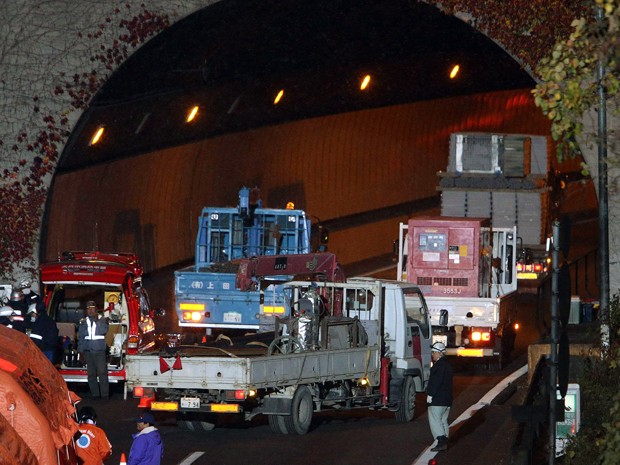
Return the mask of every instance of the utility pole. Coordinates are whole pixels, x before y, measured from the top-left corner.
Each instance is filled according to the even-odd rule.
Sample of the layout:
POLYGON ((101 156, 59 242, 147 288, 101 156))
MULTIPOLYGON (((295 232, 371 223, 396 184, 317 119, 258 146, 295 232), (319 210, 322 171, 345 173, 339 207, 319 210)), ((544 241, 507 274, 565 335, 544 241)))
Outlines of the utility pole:
POLYGON ((548 449, 549 453, 548 458, 548 464, 551 465, 555 464, 556 445, 557 393, 558 351, 560 314, 559 313, 559 285, 560 263, 560 223, 556 220, 553 224, 552 268, 551 297, 551 333, 549 365, 549 414, 548 449))
MULTIPOLYGON (((606 72, 602 57, 599 57, 597 69, 597 83, 599 100, 598 119, 598 186, 599 208, 599 251, 600 285, 599 313, 601 321, 601 342, 604 347, 608 347, 610 343, 610 331, 609 308, 610 295, 609 272, 609 243, 608 220, 608 181, 607 158, 607 132, 606 109, 606 92, 603 80, 606 72)), ((603 8, 597 5, 596 10, 596 18, 598 25, 602 27, 605 20, 603 8)))

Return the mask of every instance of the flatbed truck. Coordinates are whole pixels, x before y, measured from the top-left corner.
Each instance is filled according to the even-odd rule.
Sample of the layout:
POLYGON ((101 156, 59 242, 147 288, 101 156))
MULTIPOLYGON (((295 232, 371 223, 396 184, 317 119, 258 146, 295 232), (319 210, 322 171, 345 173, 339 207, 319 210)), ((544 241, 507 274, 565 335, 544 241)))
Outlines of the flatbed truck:
POLYGON ((140 400, 140 406, 156 411, 175 411, 179 421, 192 428, 208 422, 209 415, 238 414, 248 420, 259 414, 266 415, 271 429, 276 433, 297 435, 309 432, 313 412, 334 409, 366 408, 392 410, 399 421, 410 421, 414 418, 416 393, 425 391, 430 371, 430 345, 433 331, 424 297, 418 287, 408 283, 367 278, 352 278, 343 283, 294 281, 283 285, 288 317, 278 319, 273 331, 254 334, 263 337, 262 341, 252 340, 251 344, 239 345, 233 340, 205 346, 182 346, 169 353, 138 354, 129 358, 127 364, 128 386, 140 400))

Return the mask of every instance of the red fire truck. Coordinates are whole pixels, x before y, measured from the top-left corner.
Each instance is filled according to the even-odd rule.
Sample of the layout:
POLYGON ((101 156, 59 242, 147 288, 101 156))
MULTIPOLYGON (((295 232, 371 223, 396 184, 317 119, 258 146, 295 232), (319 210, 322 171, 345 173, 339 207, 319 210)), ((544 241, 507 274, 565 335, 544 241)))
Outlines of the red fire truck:
POLYGON ((155 337, 153 317, 164 311, 151 309, 146 291, 142 286, 143 268, 136 254, 123 253, 81 252, 64 252, 56 261, 41 264, 41 276, 42 294, 48 313, 57 324, 60 341, 57 362, 62 376, 66 382, 87 382, 86 367, 77 355, 77 327, 81 319, 85 317, 86 301, 94 301, 101 315, 109 320, 109 330, 107 334, 109 380, 113 383, 124 382, 126 378, 125 367, 125 355, 139 352, 155 346, 155 337))

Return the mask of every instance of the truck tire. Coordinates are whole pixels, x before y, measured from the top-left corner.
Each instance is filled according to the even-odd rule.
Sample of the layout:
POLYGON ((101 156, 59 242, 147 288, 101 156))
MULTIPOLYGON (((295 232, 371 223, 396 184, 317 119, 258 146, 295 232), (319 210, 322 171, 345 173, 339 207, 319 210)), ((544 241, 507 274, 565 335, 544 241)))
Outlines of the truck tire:
POLYGON ((286 433, 292 435, 303 435, 307 433, 310 427, 312 419, 314 407, 313 402, 312 395, 309 389, 305 386, 299 386, 294 395, 291 404, 291 414, 283 417, 286 433))
POLYGON ((409 422, 413 420, 415 413, 416 392, 415 388, 415 384, 412 376, 405 376, 401 393, 401 397, 398 409, 395 413, 396 420, 400 422, 409 422))
POLYGON ((273 433, 280 434, 288 434, 286 426, 284 420, 284 415, 267 415, 268 419, 268 423, 273 433))
POLYGON ((204 421, 186 420, 179 420, 177 423, 180 428, 184 430, 193 432, 204 431, 209 431, 214 430, 215 424, 204 421))

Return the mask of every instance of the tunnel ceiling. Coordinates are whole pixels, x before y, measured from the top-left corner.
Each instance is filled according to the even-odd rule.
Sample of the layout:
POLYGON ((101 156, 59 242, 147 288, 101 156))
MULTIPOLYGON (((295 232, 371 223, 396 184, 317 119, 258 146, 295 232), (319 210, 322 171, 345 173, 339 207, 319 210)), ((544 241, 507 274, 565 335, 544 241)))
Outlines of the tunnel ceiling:
POLYGON ((81 117, 60 159, 58 172, 69 171, 170 146, 174 146, 223 134, 313 117, 411 102, 500 90, 533 87, 534 81, 509 55, 485 36, 456 18, 442 13, 434 7, 411 0, 262 0, 258 2, 243 0, 223 0, 176 23, 144 45, 115 71, 81 117), (105 126, 104 138, 94 146, 89 145, 90 138, 99 126, 105 126), (196 120, 185 123, 186 112, 194 105, 201 106, 196 120), (365 73, 373 76, 369 88, 360 92, 359 83, 365 73), (447 75, 454 64, 460 64, 460 72, 454 80, 447 75), (286 93, 276 106, 272 100, 281 88, 286 93))

